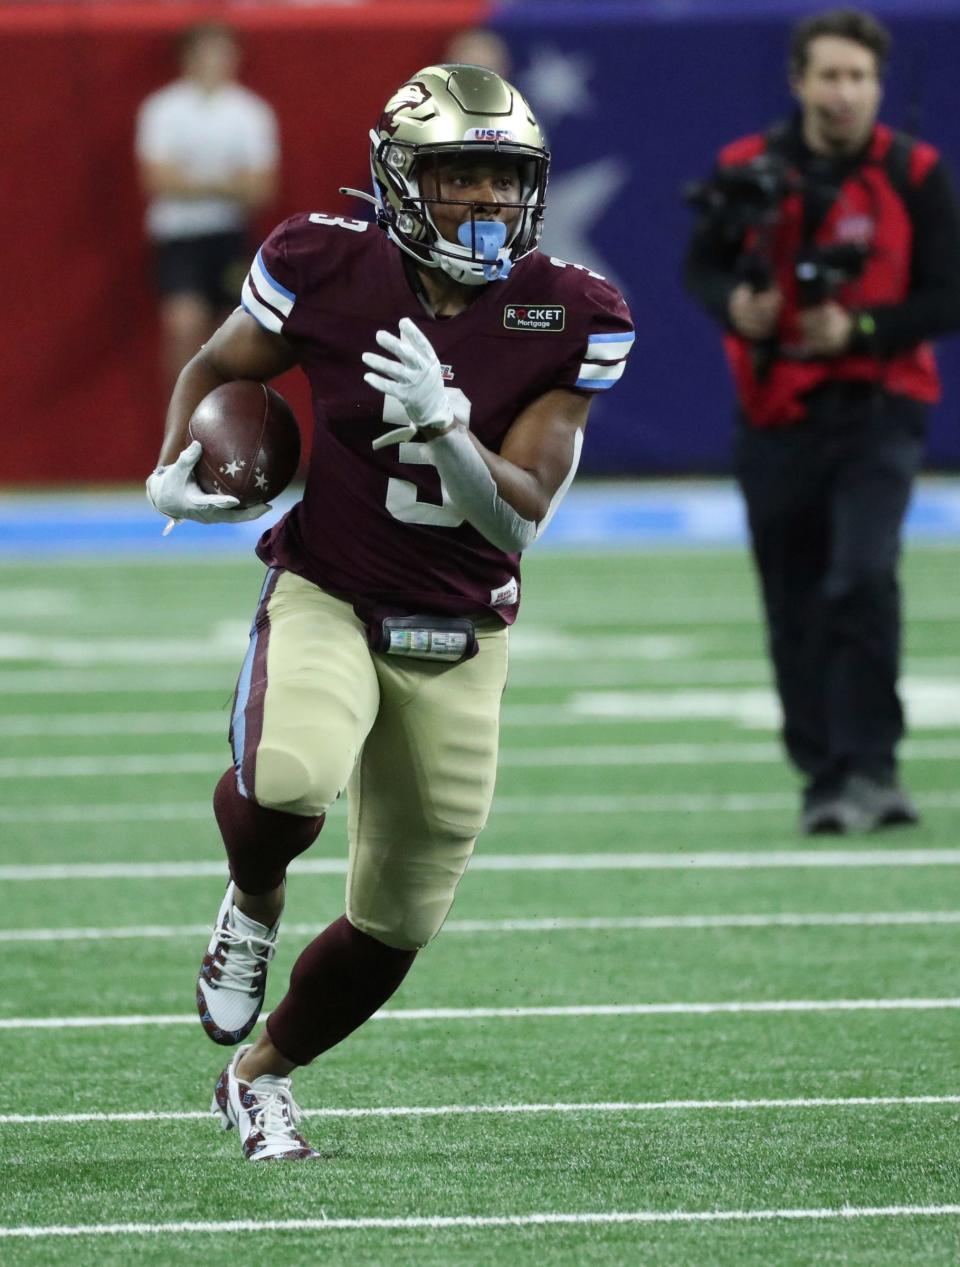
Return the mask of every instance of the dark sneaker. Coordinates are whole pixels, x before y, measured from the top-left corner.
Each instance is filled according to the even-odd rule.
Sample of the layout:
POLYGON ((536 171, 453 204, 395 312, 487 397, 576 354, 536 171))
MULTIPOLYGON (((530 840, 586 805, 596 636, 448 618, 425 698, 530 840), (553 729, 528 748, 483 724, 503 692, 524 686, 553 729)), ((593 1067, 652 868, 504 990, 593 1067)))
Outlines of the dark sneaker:
POLYGON ((296 1129, 302 1113, 293 1099, 291 1081, 288 1077, 262 1075, 249 1083, 236 1076, 236 1065, 249 1046, 241 1047, 217 1079, 210 1111, 219 1116, 222 1130, 238 1129, 245 1158, 253 1162, 273 1160, 306 1160, 320 1158, 296 1129))
POLYGON ((196 999, 201 1022, 208 1036, 219 1045, 231 1046, 240 1042, 251 1032, 259 1016, 265 996, 267 967, 275 952, 279 922, 270 929, 251 920, 236 909, 233 904, 234 886, 232 881, 228 886, 207 951, 203 959, 197 982, 196 999))
POLYGON ((869 820, 857 803, 843 794, 836 793, 822 798, 814 798, 805 804, 801 812, 800 823, 801 832, 806 835, 841 835, 867 830, 870 825, 869 820))
POLYGON ((897 785, 878 782, 862 774, 854 774, 849 776, 844 787, 843 795, 859 806, 869 823, 868 831, 893 826, 916 825, 920 820, 919 814, 909 795, 897 785))

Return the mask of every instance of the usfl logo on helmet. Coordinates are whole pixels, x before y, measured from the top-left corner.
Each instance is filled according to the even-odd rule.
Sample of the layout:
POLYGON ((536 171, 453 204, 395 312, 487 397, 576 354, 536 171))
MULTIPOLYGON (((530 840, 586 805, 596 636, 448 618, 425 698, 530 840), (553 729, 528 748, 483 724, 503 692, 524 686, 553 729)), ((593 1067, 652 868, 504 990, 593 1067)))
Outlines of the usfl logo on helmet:
POLYGON ((516 143, 516 136, 514 132, 508 129, 487 127, 475 127, 467 130, 464 135, 463 140, 468 141, 494 143, 516 143))

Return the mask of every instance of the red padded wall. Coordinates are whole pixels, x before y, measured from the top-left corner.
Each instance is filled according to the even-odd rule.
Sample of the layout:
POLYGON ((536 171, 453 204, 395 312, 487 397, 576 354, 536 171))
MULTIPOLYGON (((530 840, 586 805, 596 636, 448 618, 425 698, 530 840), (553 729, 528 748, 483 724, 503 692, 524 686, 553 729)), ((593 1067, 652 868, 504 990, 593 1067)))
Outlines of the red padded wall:
MULTIPOLYGON (((7 301, 0 306, 0 484, 141 480, 151 467, 159 447, 165 402, 157 367, 157 331, 132 147, 135 113, 142 98, 177 74, 172 34, 185 23, 214 15, 209 6, 166 4, 162 6, 18 7, 0 10, 0 172, 0 269, 7 301)), ((485 6, 472 0, 375 0, 353 8, 218 8, 242 33, 245 50, 244 82, 271 102, 279 116, 283 148, 281 193, 258 227, 263 231, 297 209, 352 214, 356 206, 336 193, 341 183, 368 188, 367 133, 389 93, 413 70, 439 57, 452 31, 480 20, 485 6)), ((309 398, 297 375, 277 381, 305 423, 309 418, 309 398)))

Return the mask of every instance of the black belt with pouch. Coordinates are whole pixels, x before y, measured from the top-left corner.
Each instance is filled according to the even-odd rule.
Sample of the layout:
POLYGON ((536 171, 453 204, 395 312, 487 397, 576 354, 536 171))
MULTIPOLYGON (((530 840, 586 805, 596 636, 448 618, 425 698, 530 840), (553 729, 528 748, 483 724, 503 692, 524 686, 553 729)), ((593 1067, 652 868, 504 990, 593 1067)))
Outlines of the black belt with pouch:
POLYGON ((425 614, 404 616, 375 616, 367 622, 368 641, 372 650, 383 654, 453 664, 472 658, 479 650, 474 622, 468 618, 425 614))

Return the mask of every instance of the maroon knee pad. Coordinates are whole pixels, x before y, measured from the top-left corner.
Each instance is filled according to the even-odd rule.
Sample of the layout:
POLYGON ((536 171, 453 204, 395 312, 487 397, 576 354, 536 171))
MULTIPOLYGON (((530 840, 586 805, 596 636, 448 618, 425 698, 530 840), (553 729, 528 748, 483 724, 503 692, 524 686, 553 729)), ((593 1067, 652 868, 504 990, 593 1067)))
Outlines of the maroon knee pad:
POLYGON ((263 894, 277 888, 283 881, 289 862, 308 848, 317 837, 325 821, 325 816, 305 817, 263 807, 242 795, 238 789, 234 769, 224 772, 216 787, 213 800, 214 810, 228 856, 230 874, 239 889, 250 895, 263 894))
POLYGON ((377 1011, 399 987, 418 951, 395 949, 356 929, 344 914, 304 949, 292 969, 288 993, 272 1012, 267 1023, 267 1032, 276 1049, 291 1062, 302 1066, 341 1041, 377 1011))

